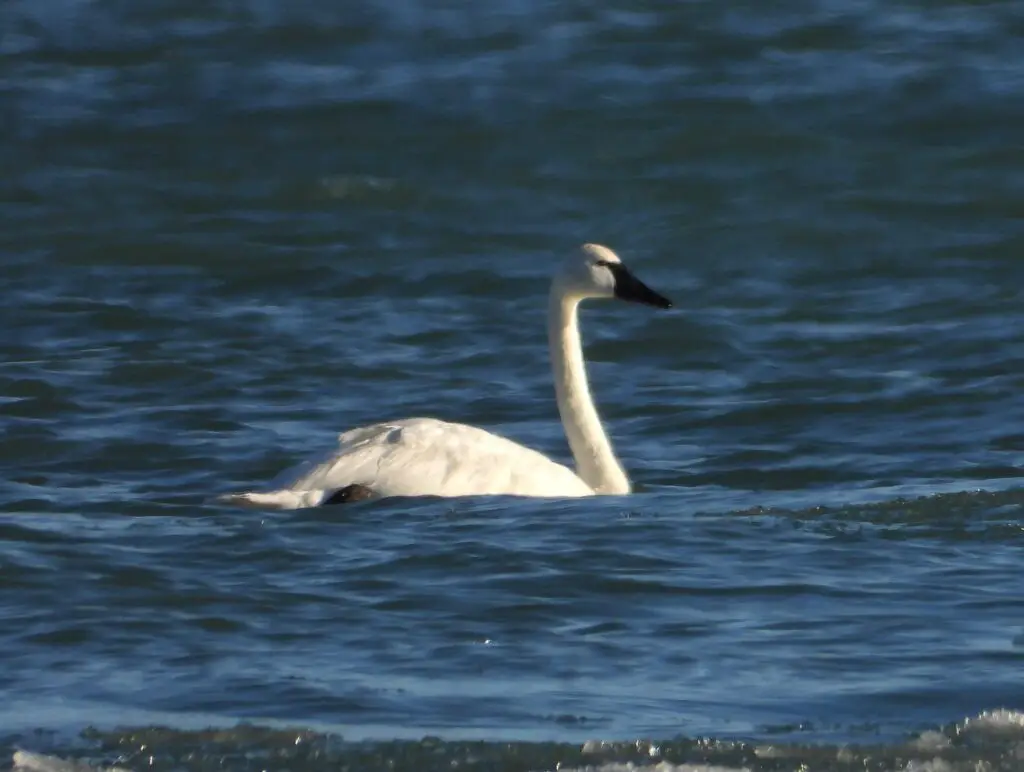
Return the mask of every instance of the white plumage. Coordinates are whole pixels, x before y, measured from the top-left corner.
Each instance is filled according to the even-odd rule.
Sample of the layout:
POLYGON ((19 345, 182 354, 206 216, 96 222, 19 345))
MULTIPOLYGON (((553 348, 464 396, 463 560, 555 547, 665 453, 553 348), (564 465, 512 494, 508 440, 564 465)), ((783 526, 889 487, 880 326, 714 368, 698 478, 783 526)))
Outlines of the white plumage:
POLYGON ((218 498, 221 502, 250 507, 289 509, 318 506, 349 485, 369 489, 373 497, 410 496, 518 495, 540 497, 575 497, 599 494, 626 494, 632 490, 628 479, 613 452, 589 393, 578 327, 577 306, 582 299, 615 297, 665 308, 671 303, 634 278, 611 249, 588 243, 574 252, 551 284, 548 329, 559 411, 576 464, 575 471, 511 440, 476 427, 428 418, 415 418, 384 422, 341 433, 336 446, 285 471, 269 484, 268 490, 226 494, 218 498))
POLYGON ((546 496, 555 488, 561 496, 585 496, 594 492, 568 467, 555 463, 536 451, 476 427, 428 418, 413 418, 367 426, 340 434, 336 447, 289 470, 272 482, 272 491, 263 494, 251 492, 225 498, 231 502, 279 508, 316 507, 329 493, 354 483, 370 488, 379 496, 452 496, 514 493, 527 496, 546 496))

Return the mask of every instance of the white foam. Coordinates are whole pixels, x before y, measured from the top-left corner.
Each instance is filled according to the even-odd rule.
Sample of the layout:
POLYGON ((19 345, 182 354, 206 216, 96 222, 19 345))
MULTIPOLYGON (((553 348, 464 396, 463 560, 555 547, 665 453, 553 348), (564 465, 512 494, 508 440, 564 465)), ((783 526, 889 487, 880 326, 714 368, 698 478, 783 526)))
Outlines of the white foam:
POLYGON ((952 743, 951 739, 946 735, 937 731, 925 731, 908 744, 913 748, 920 751, 938 751, 950 747, 952 743))
POLYGON ((939 758, 927 761, 911 760, 904 769, 903 772, 955 772, 956 768, 946 761, 939 758))
MULTIPOLYGON (((582 745, 581 749, 582 753, 595 754, 615 749, 616 743, 600 740, 589 740, 582 745)), ((634 743, 637 750, 653 758, 659 756, 661 751, 659 746, 649 741, 637 739, 634 743)))
POLYGON ((18 751, 13 754, 12 772, 99 772, 131 772, 123 768, 113 767, 102 768, 79 762, 66 760, 58 757, 23 751, 18 751))
POLYGON ((631 762, 623 763, 610 763, 574 768, 559 767, 558 772, 751 772, 749 767, 728 767, 716 765, 696 764, 674 764, 664 761, 654 765, 637 765, 631 762))
MULTIPOLYGON (((632 762, 622 763, 613 762, 574 768, 559 767, 557 772, 751 772, 750 768, 700 764, 675 764, 664 761, 653 765, 638 765, 632 762)), ((13 756, 12 772, 132 772, 124 768, 92 766, 86 763, 66 760, 58 757, 17 750, 13 756)), ((933 771, 923 767, 912 772, 946 772, 938 767, 933 771)))
POLYGON ((975 733, 992 733, 1009 734, 1024 733, 1024 713, 1018 711, 1003 709, 984 711, 974 718, 968 718, 956 727, 957 733, 961 735, 975 733))

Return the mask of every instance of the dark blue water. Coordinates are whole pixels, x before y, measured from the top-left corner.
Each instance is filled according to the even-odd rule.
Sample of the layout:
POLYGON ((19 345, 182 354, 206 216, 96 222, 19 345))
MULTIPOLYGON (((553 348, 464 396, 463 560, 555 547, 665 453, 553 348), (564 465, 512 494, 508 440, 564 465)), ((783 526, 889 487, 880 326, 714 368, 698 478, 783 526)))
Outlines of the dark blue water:
MULTIPOLYGON (((128 769, 543 769, 663 763, 663 769, 1012 770, 1024 762, 1023 469, 1024 63, 1024 11, 1015 3, 487 3, 74 2, 10 0, 0 6, 0 432, 0 754, 20 749, 128 769), (544 320, 549 279, 566 252, 583 240, 609 244, 678 309, 667 313, 605 302, 585 307, 582 332, 598 407, 637 489, 630 499, 385 501, 299 512, 240 511, 209 503, 213 494, 254 486, 359 424, 423 414, 483 426, 568 462, 551 383, 544 320)), ((24 768, 57 763, 20 756, 24 768)))

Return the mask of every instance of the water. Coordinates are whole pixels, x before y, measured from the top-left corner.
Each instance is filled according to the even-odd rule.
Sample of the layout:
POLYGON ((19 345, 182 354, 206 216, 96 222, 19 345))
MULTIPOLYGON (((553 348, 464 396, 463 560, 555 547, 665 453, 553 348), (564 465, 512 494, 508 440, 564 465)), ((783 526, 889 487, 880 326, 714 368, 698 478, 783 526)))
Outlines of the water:
MULTIPOLYGON (((1024 584, 1021 580, 1024 321, 1024 154, 1020 4, 951 2, 631 3, 168 2, 136 4, 9 0, 0 7, 0 248, 4 294, 0 343, 0 755, 24 751, 131 769, 542 769, 662 764, 662 769, 1009 770, 1024 764, 1024 584), (598 405, 639 491, 632 499, 389 501, 291 513, 240 512, 208 503, 210 495, 257 484, 348 428, 374 420, 426 414, 486 426, 563 459, 566 452, 551 389, 543 320, 548 277, 568 248, 585 239, 613 245, 645 281, 677 302, 672 313, 596 302, 584 312, 583 331, 598 405)), ((19 755, 23 768, 61 768, 53 759, 19 755)))

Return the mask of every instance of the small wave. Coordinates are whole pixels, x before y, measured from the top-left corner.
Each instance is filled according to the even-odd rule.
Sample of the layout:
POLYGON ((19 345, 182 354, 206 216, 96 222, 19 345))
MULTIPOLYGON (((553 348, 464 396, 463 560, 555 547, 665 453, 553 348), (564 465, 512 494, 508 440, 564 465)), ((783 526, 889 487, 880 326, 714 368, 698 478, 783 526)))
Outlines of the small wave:
MULTIPOLYGON (((1019 735, 1020 739, 1024 740, 1024 713, 1015 710, 999 709, 981 712, 977 717, 966 719, 956 727, 956 733, 961 736, 1001 734, 1002 735, 1019 735)), ((1024 746, 1020 749, 1024 752, 1024 746)))
MULTIPOLYGON (((13 772, 93 772, 99 768, 84 762, 63 759, 58 757, 23 751, 18 751, 13 754, 13 772)), ((130 772, 130 770, 118 767, 104 767, 102 772, 130 772)))
POLYGON ((107 732, 91 729, 82 734, 94 747, 88 758, 65 758, 20 750, 14 753, 12 772, 128 772, 133 769, 179 770, 230 769, 234 772, 315 772, 349 768, 397 772, 451 769, 474 772, 498 768, 530 772, 765 772, 786 769, 813 769, 827 772, 866 769, 882 772, 997 772, 1019 770, 1024 753, 1024 712, 995 708, 940 729, 930 730, 886 744, 803 744, 725 739, 676 737, 664 740, 605 741, 593 740, 580 744, 551 742, 507 742, 429 738, 417 740, 375 740, 347 741, 337 735, 245 724, 223 729, 179 730, 163 727, 123 728, 107 732))
MULTIPOLYGON (((652 772, 752 772, 749 767, 700 762, 696 763, 687 762, 675 763, 666 760, 652 761, 650 765, 638 764, 632 761, 613 761, 576 767, 557 766, 558 772, 636 772, 640 770, 648 770, 652 772)), ((580 748, 584 754, 616 753, 616 746, 621 746, 621 743, 612 743, 589 741, 580 748)), ((649 756, 654 760, 662 754, 662 748, 653 742, 637 741, 633 745, 640 756, 649 756)))

